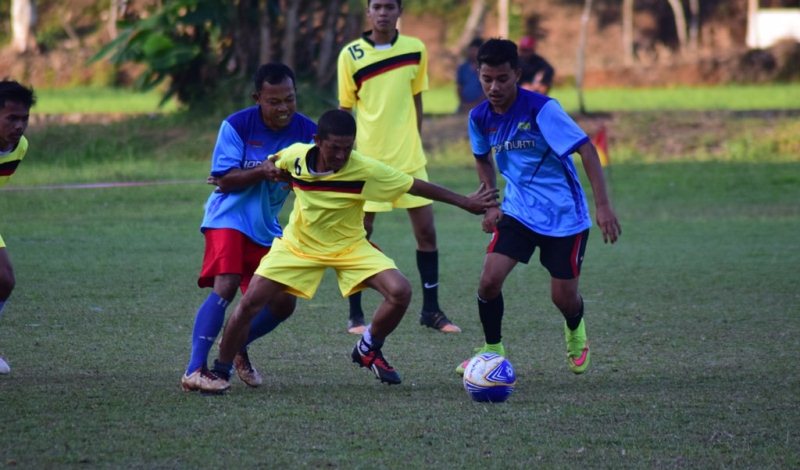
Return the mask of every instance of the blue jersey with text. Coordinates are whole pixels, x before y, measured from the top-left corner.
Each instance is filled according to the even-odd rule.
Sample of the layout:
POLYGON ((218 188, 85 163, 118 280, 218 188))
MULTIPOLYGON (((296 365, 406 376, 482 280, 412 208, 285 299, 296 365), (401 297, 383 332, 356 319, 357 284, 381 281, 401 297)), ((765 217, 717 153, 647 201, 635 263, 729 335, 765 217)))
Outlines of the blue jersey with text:
POLYGON ((592 225, 584 193, 570 155, 589 139, 587 135, 566 113, 557 101, 544 95, 518 88, 518 96, 509 110, 501 115, 493 112, 487 100, 470 111, 469 119, 469 132, 472 149, 476 159, 486 158, 493 150, 498 169, 506 182, 501 208, 504 214, 512 216, 532 230, 540 234, 557 237, 569 236, 583 231, 592 225))
MULTIPOLYGON (((316 131, 316 123, 296 112, 289 125, 278 131, 271 130, 263 122, 260 111, 260 107, 256 105, 234 113, 222 122, 212 156, 211 175, 217 177, 223 176, 233 169, 245 170, 259 166, 269 156, 295 143, 310 143, 316 131)), ((265 181, 238 191, 224 193, 216 189, 209 197, 205 206, 205 214, 200 230, 211 228, 225 228, 239 230, 258 245, 271 246, 273 238, 283 234, 277 217, 288 194, 288 183, 265 181)))

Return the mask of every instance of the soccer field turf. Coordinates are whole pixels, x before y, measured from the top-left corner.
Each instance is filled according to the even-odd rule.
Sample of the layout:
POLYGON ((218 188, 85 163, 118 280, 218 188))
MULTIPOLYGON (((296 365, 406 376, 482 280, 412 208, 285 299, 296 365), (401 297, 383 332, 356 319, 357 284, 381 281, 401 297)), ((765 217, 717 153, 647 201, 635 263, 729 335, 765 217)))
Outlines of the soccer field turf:
MULTIPOLYGON (((347 306, 328 273, 315 300, 300 301, 294 317, 251 347, 251 358, 266 376, 263 387, 251 390, 235 379, 230 394, 221 397, 182 393, 178 383, 187 359, 193 314, 206 295, 195 283, 203 246, 198 227, 208 186, 198 183, 126 188, 8 191, 0 193, 0 227, 16 269, 17 287, 0 321, 0 350, 13 366, 12 374, 0 377, 0 463, 21 468, 80 466, 91 468, 256 467, 301 466, 343 468, 731 467, 788 468, 800 466, 800 384, 792 362, 800 349, 800 274, 800 164, 712 163, 616 165, 611 176, 612 195, 624 231, 618 245, 604 246, 598 230, 591 233, 581 282, 593 363, 587 375, 575 376, 567 371, 560 316, 549 300, 548 277, 536 260, 513 271, 505 287, 504 341, 518 377, 518 387, 507 403, 494 405, 471 403, 453 368, 483 342, 474 297, 487 235, 479 231, 479 218, 439 204, 436 209, 441 265, 441 301, 444 311, 465 330, 461 335, 442 335, 417 324, 420 299, 413 240, 405 213, 378 216, 374 240, 393 258, 415 287, 412 307, 383 350, 405 380, 400 386, 386 387, 350 362, 349 353, 356 339, 344 332, 347 306)), ((470 169, 435 167, 432 179, 468 193, 476 179, 470 169)), ((378 296, 368 293, 364 304, 374 307, 378 296)))

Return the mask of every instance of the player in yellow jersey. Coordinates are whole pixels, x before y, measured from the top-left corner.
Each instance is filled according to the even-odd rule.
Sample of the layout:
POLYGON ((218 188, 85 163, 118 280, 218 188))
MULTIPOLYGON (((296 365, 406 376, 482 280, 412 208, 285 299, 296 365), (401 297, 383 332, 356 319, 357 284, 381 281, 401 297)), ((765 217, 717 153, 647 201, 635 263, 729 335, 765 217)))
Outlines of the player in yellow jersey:
MULTIPOLYGON (((0 186, 4 185, 13 174, 28 150, 28 142, 24 135, 28 125, 30 108, 35 104, 35 97, 32 89, 27 88, 15 81, 3 79, 0 83, 0 186)), ((13 268, 2 236, 0 236, 0 316, 2 316, 3 309, 15 286, 15 278, 13 268)), ((10 373, 10 367, 4 358, 0 355, 0 374, 6 374, 10 373)))
POLYGON ((234 357, 248 337, 251 320, 262 308, 275 302, 286 302, 288 297, 312 298, 327 268, 334 268, 342 296, 348 296, 367 287, 374 289, 384 297, 351 354, 353 361, 360 366, 369 368, 383 383, 400 384, 401 377, 383 356, 381 348, 385 339, 399 324, 411 300, 411 286, 392 260, 368 242, 363 222, 365 200, 391 201, 406 193, 451 204, 476 214, 496 205, 497 190, 487 191, 482 187, 469 196, 463 196, 440 186, 417 179, 353 150, 356 133, 356 122, 350 114, 341 110, 331 110, 321 116, 313 144, 295 144, 279 152, 263 164, 275 180, 289 176, 295 193, 295 203, 282 237, 274 240, 270 253, 262 259, 245 294, 225 327, 219 353, 213 372, 225 380, 229 379, 234 357))
MULTIPOLYGON (((342 48, 338 60, 338 92, 340 109, 355 112, 358 129, 356 144, 357 150, 416 178, 427 181, 426 162, 420 135, 423 114, 421 93, 428 88, 427 66, 428 58, 425 46, 419 39, 399 34, 396 26, 402 11, 402 0, 367 0, 367 15, 372 29, 342 48)), ((376 212, 389 212, 395 208, 407 209, 417 244, 417 264, 423 289, 423 301, 420 323, 445 333, 457 333, 461 331, 442 311, 438 304, 439 267, 435 225, 431 200, 405 193, 396 200, 387 202, 369 201, 364 207, 366 214, 364 223, 369 237, 372 233, 376 212)), ((364 330, 364 318, 360 295, 350 296, 350 315, 348 331, 358 335, 364 330)))

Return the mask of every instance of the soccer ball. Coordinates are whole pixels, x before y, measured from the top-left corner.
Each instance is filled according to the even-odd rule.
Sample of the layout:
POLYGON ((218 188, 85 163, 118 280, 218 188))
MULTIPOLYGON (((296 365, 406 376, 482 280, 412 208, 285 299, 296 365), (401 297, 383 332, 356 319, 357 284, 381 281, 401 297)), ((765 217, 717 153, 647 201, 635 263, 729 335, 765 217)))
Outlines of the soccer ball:
POLYGON ((479 402, 503 402, 510 396, 514 389, 516 378, 513 367, 507 359, 500 355, 493 353, 481 353, 471 359, 465 369, 463 377, 464 388, 473 400, 479 402))

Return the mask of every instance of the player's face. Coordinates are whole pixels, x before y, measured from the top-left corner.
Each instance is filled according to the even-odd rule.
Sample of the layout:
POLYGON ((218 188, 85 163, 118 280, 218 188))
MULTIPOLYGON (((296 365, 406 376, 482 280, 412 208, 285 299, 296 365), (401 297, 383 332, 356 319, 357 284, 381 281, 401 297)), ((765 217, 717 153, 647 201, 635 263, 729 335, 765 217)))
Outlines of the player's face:
POLYGON ((265 81, 262 85, 261 90, 253 94, 253 97, 261 109, 262 118, 267 127, 273 130, 279 130, 288 126, 296 110, 296 94, 293 81, 288 77, 278 84, 270 84, 265 81))
POLYGON ((29 108, 24 104, 20 102, 7 100, 2 108, 0 108, 0 151, 9 151, 15 149, 24 133, 28 125, 29 119, 29 108))
POLYGON ((520 77, 520 70, 512 68, 508 62, 496 66, 492 66, 484 63, 480 65, 478 72, 481 85, 486 96, 494 111, 503 113, 508 110, 516 98, 517 92, 517 83, 520 77))
POLYGON ((324 138, 314 137, 316 145, 319 149, 319 160, 317 168, 320 171, 338 171, 346 164, 353 149, 355 137, 353 136, 331 134, 324 138))
POLYGON ((401 14, 401 9, 398 5, 396 0, 372 0, 369 5, 367 12, 368 18, 375 32, 383 34, 393 34, 396 28, 397 21, 401 14))

